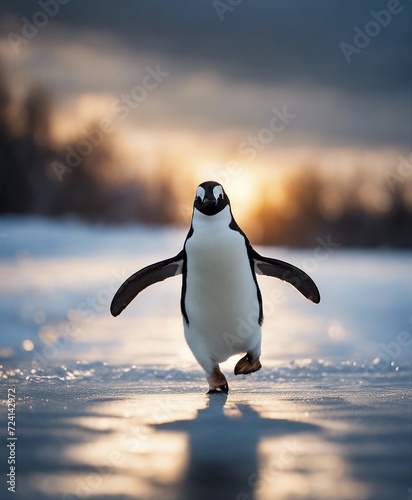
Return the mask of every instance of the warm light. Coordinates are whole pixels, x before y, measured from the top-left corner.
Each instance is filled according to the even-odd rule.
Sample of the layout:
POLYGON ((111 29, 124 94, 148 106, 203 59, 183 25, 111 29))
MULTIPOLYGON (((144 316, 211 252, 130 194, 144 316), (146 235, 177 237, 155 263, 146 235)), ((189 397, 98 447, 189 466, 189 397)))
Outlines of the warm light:
POLYGON ((27 339, 22 342, 22 348, 26 351, 32 351, 34 349, 34 345, 32 341, 27 339))
MULTIPOLYGON (((133 400, 117 401, 113 404, 100 404, 95 406, 93 414, 99 417, 85 416, 73 419, 73 423, 86 430, 90 438, 82 443, 76 443, 65 448, 63 456, 70 461, 93 464, 92 473, 80 477, 83 484, 87 487, 86 491, 98 497, 109 492, 116 497, 125 496, 132 491, 139 491, 139 497, 154 498, 153 491, 155 482, 169 488, 179 482, 188 466, 188 437, 182 432, 155 432, 153 425, 170 421, 174 418, 190 419, 196 417, 196 405, 191 397, 176 399, 164 396, 147 399, 147 404, 141 405, 139 399, 133 400)), ((56 487, 56 491, 76 491, 75 487, 80 481, 72 483, 59 483, 56 487)))
POLYGON ((366 182, 359 188, 358 195, 361 202, 367 210, 373 213, 385 213, 389 211, 392 205, 392 199, 390 193, 386 190, 377 186, 370 182, 366 182))
POLYGON ((330 492, 336 488, 336 484, 340 484, 340 498, 365 498, 368 494, 368 488, 358 480, 353 474, 349 463, 345 460, 339 447, 316 436, 308 436, 297 434, 278 438, 269 438, 262 440, 259 449, 261 465, 260 472, 256 480, 255 494, 257 499, 278 498, 304 498, 309 490, 313 493, 313 498, 323 499, 330 498, 330 492))
POLYGON ((77 140, 97 125, 102 118, 111 118, 112 114, 110 106, 116 96, 109 94, 99 94, 87 93, 82 95, 74 102, 69 102, 53 111, 52 128, 52 137, 56 144, 62 145, 71 140, 77 140))
POLYGON ((248 219, 255 204, 259 198, 259 185, 252 175, 248 174, 241 174, 231 180, 230 187, 230 197, 235 214, 244 219, 248 219))
POLYGON ((344 339, 346 335, 345 329, 344 328, 342 324, 338 321, 331 321, 328 326, 328 336, 333 340, 339 341, 344 339))
POLYGON ((40 339, 46 344, 52 344, 56 342, 57 338, 57 332, 55 328, 51 326, 44 326, 42 327, 41 327, 38 334, 40 339))
POLYGON ((0 358, 4 358, 6 359, 12 357, 14 353, 13 349, 9 347, 2 347, 4 348, 0 348, 0 358))

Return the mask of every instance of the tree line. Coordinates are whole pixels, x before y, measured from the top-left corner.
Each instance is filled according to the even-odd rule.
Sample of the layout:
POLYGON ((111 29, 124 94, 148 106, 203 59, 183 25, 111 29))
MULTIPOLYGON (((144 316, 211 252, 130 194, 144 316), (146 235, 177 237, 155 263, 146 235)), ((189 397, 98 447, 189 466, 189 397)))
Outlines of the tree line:
MULTIPOLYGON (((88 136, 80 135, 71 143, 58 148, 52 143, 50 123, 52 106, 48 92, 41 87, 32 87, 25 98, 17 105, 13 101, 4 73, 0 71, 0 214, 35 214, 54 217, 72 215, 88 221, 112 223, 135 221, 153 224, 181 223, 181 216, 176 209, 176 195, 167 165, 160 166, 154 184, 141 175, 132 182, 124 180, 120 175, 116 178, 116 160, 109 140, 102 140, 91 130, 88 136)), ((412 248, 412 163, 409 158, 404 158, 395 170, 384 173, 379 186, 376 181, 371 183, 366 173, 356 169, 344 186, 340 179, 326 178, 316 166, 302 168, 284 176, 282 186, 286 201, 281 204, 274 203, 269 181, 261 186, 258 203, 254 206, 251 219, 252 235, 255 243, 300 247, 313 246, 319 238, 330 238, 343 246, 371 247, 382 246, 405 248, 412 248)))

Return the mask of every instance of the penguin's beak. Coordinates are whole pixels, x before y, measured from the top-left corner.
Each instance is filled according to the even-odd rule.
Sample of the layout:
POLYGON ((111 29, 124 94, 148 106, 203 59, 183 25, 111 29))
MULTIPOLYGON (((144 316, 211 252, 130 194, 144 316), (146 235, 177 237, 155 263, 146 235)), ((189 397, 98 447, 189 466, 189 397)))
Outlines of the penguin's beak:
POLYGON ((206 197, 203 202, 204 206, 209 207, 207 206, 215 205, 217 204, 217 200, 213 197, 214 198, 210 198, 206 197))

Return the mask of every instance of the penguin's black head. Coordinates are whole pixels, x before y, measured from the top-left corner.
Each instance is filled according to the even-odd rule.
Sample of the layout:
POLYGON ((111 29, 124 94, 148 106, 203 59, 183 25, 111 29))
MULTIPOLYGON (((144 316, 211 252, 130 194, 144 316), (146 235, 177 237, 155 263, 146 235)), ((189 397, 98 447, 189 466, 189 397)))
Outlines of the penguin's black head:
POLYGON ((212 181, 207 181, 200 184, 197 189, 194 204, 195 208, 205 215, 212 216, 218 213, 231 203, 230 202, 223 188, 219 183, 212 181))

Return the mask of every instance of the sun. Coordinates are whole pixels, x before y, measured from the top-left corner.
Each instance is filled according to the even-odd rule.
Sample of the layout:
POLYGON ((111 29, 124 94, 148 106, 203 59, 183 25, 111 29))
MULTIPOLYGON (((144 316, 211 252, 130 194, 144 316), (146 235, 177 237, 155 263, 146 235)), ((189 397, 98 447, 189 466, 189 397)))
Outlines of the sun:
POLYGON ((244 173, 232 178, 228 187, 224 186, 227 193, 231 201, 233 212, 240 219, 245 220, 249 219, 258 200, 258 193, 259 191, 257 179, 250 174, 244 173))

